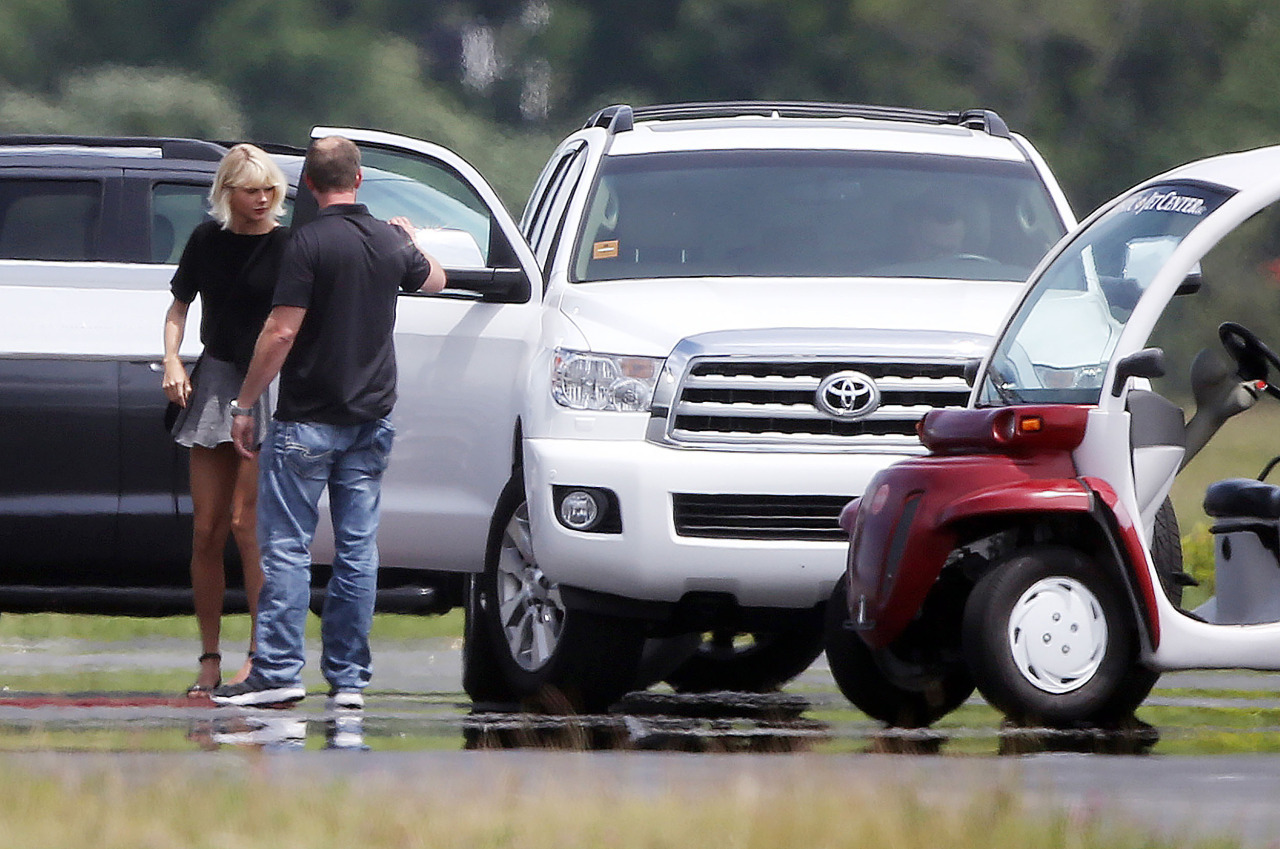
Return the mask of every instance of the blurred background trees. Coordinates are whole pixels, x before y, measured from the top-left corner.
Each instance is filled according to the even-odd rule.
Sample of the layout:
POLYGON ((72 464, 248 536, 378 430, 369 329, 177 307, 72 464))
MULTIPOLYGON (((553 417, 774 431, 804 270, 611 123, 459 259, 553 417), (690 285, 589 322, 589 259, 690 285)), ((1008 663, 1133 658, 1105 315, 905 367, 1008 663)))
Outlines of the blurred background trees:
POLYGON ((812 99, 952 109, 980 106, 996 110, 1046 154, 1080 215, 1141 178, 1205 154, 1280 141, 1280 13, 1269 0, 695 0, 161 0, 0 0, 0 131, 165 134, 303 143, 313 123, 368 126, 430 139, 453 148, 478 165, 516 211, 553 144, 596 109, 612 102, 650 103, 708 99, 812 99))

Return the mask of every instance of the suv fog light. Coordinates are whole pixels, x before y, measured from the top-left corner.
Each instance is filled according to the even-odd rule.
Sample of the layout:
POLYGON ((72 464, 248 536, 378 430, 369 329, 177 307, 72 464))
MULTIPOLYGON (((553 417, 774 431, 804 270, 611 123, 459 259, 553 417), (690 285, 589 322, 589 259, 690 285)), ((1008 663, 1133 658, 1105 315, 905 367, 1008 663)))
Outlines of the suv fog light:
POLYGON ((621 519, 616 495, 608 489, 599 488, 555 485, 553 489, 553 503, 557 519, 565 527, 575 531, 599 533, 621 533, 621 519))
POLYGON ((576 489, 569 492, 561 501, 559 507, 559 517, 563 524, 575 530, 584 531, 589 530, 597 525, 602 511, 601 506, 597 501, 595 494, 586 490, 576 489))

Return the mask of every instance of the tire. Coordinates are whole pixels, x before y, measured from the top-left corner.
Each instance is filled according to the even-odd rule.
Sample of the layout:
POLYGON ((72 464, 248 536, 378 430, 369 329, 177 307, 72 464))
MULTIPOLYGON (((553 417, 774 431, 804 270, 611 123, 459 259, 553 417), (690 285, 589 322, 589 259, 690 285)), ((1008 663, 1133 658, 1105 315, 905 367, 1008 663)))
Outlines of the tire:
POLYGON ((1138 664, 1138 635, 1133 613, 1118 579, 1082 553, 1065 547, 1046 546, 1018 551, 995 566, 978 581, 966 604, 963 619, 963 652, 980 693, 1016 723, 1054 727, 1109 724, 1128 717, 1148 694, 1158 675, 1138 664))
POLYGON ((1157 573, 1162 589, 1176 608, 1181 606, 1184 587, 1190 582, 1190 577, 1183 570, 1183 564, 1180 529, 1171 499, 1166 498, 1155 517, 1151 550, 1157 573))
POLYGON ((512 696, 526 707, 553 713, 601 713, 630 690, 637 673, 645 637, 640 622, 565 607, 558 586, 544 576, 532 552, 527 506, 522 492, 513 487, 509 495, 501 500, 490 537, 484 572, 476 578, 473 604, 469 605, 475 625, 466 636, 476 647, 464 669, 464 681, 469 681, 468 694, 512 696))
POLYGON ((505 706, 518 701, 519 697, 506 678, 488 628, 485 627, 482 605, 488 602, 481 589, 482 581, 480 576, 472 576, 468 582, 464 610, 464 636, 462 650, 462 682, 464 690, 476 706, 497 703, 505 706))
POLYGON ((952 657, 944 658, 943 646, 937 646, 939 657, 932 662, 921 663, 918 657, 911 661, 904 660, 892 646, 883 650, 872 650, 855 631, 847 627, 849 615, 845 602, 847 578, 842 576, 827 606, 825 637, 827 657, 833 677, 846 698, 867 715, 890 726, 909 728, 927 727, 960 706, 974 692, 975 686, 963 661, 957 652, 952 657))
POLYGON ((697 693, 724 691, 761 693, 775 691, 809 667, 823 650, 823 604, 810 610, 802 611, 784 627, 768 632, 739 632, 731 630, 717 630, 703 636, 692 655, 664 679, 678 692, 697 693))

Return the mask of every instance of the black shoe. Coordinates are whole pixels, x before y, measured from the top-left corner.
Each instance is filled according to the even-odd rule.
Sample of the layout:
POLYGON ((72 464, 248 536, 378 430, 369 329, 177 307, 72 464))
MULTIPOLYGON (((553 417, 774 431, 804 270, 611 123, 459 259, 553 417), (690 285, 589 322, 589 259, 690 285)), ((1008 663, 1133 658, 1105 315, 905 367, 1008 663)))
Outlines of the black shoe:
POLYGON ((267 707, 287 706, 302 700, 306 694, 305 688, 300 684, 280 686, 271 685, 251 674, 244 682, 222 685, 213 690, 210 697, 215 704, 224 705, 267 707))

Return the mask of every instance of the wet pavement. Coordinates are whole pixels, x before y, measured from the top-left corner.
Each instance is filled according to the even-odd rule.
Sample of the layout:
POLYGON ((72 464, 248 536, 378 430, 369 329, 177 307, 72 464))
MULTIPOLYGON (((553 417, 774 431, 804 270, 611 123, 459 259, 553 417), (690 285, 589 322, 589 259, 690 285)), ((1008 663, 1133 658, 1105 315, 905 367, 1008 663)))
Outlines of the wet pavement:
POLYGON ((185 640, 156 639, 104 644, 70 640, 0 642, 0 754, 10 768, 81 774, 107 768, 125 775, 152 776, 157 770, 240 771, 249 757, 255 772, 294 782, 370 776, 439 784, 441 791, 480 795, 489 788, 555 785, 593 792, 604 786, 637 792, 722 792, 728 781, 755 781, 762 787, 802 780, 908 788, 913 798, 953 800, 959 795, 1011 788, 1031 807, 1052 807, 1089 820, 1110 815, 1168 836, 1234 836, 1249 848, 1280 845, 1280 757, 1280 728, 1268 724, 1269 711, 1280 711, 1280 675, 1244 672, 1178 673, 1164 676, 1140 716, 1185 717, 1108 732, 1007 728, 975 697, 936 729, 887 731, 852 708, 835 687, 823 657, 780 694, 683 696, 660 690, 630 695, 608 715, 569 718, 473 710, 461 690, 461 645, 451 638, 375 644, 375 677, 362 712, 325 711, 325 689, 317 673, 318 646, 310 646, 304 680, 311 695, 288 710, 221 708, 180 695, 195 667, 192 648, 185 640), (1223 715, 1240 708, 1251 721, 1234 727, 1223 715))
MULTIPOLYGON (((195 669, 186 640, 159 639, 98 643, 72 639, 0 642, 0 751, 53 749, 60 751, 195 751, 230 746, 301 748, 351 748, 392 751, 520 748, 700 752, 770 752, 841 751, 931 754, 1024 754, 1042 752, 1151 753, 1197 735, 1216 734, 1224 740, 1224 752, 1248 750, 1251 738, 1275 745, 1280 729, 1256 723, 1244 729, 1134 725, 1116 731, 1023 729, 1001 726, 976 696, 953 718, 927 730, 887 730, 853 709, 836 688, 823 657, 781 693, 758 695, 734 693, 687 696, 660 690, 631 694, 606 715, 563 717, 474 709, 461 690, 460 640, 443 638, 375 645, 375 673, 363 713, 354 716, 325 712, 325 687, 318 674, 318 645, 310 645, 304 679, 310 694, 300 705, 285 711, 220 708, 203 699, 190 700, 181 695, 181 686, 153 682, 183 682, 195 669), (55 692, 49 681, 64 682, 55 692)), ((1147 707, 1280 710, 1280 675, 1244 672, 1196 672, 1165 675, 1147 707)))

